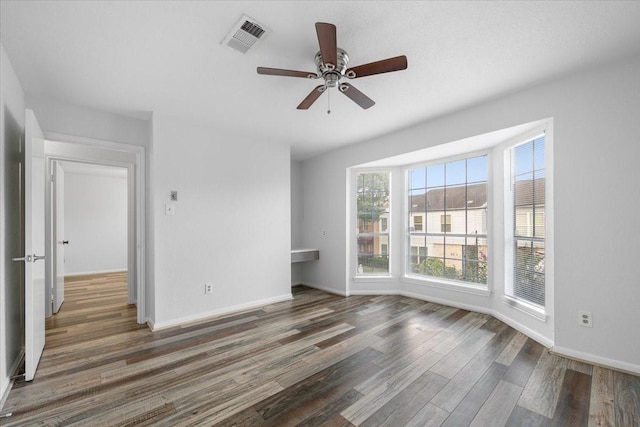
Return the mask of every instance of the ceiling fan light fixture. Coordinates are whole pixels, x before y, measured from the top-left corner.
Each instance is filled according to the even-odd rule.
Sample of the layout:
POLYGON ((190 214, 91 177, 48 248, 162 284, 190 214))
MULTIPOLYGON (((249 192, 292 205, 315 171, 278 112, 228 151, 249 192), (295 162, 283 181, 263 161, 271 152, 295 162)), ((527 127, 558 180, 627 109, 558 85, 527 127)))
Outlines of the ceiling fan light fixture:
POLYGON ((323 77, 325 81, 325 85, 328 87, 336 87, 338 83, 341 75, 335 72, 328 72, 323 75, 323 77))

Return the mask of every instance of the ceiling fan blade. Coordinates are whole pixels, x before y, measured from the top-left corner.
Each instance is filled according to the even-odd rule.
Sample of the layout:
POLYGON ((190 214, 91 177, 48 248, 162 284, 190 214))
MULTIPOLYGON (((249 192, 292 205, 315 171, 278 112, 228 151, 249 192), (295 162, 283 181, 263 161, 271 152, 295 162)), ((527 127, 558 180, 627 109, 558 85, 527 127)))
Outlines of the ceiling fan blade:
POLYGON ((367 109, 373 106, 375 102, 364 94, 348 83, 341 83, 339 87, 340 91, 364 109, 367 109))
POLYGON ((325 90, 325 85, 319 85, 312 90, 302 102, 298 105, 297 109, 302 109, 306 110, 316 101, 325 90))
POLYGON ((334 69, 337 65, 337 48, 336 29, 335 25, 327 23, 317 22, 315 25, 322 57, 323 61, 328 67, 333 66, 334 69))
POLYGON ((408 65, 406 55, 399 56, 366 64, 365 64, 348 69, 345 74, 348 78, 355 78, 384 73, 402 70, 406 69, 408 65))
POLYGON ((293 77, 310 78, 314 79, 318 78, 317 74, 313 72, 308 72, 291 70, 281 69, 262 67, 257 67, 257 74, 280 76, 293 77))

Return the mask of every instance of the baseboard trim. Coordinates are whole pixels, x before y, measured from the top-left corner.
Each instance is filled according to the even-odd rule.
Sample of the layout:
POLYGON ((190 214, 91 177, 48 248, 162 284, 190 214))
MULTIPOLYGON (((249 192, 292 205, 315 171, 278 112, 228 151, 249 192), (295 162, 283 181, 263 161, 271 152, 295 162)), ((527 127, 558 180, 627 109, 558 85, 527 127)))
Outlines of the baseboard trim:
POLYGON ((227 307, 198 314, 161 322, 154 322, 151 320, 147 320, 147 323, 151 329, 154 332, 159 330, 179 326, 183 326, 187 324, 204 321, 208 319, 263 306, 285 301, 292 300, 293 298, 292 294, 288 293, 279 296, 253 301, 243 304, 227 307))
POLYGON ((336 289, 318 285, 309 283, 308 282, 300 283, 300 285, 303 285, 312 288, 327 292, 333 294, 345 297, 349 297, 349 294, 336 289))
POLYGON ((350 290, 350 295, 368 296, 381 295, 403 295, 403 293, 401 292, 385 290, 350 290))
POLYGON ((613 369, 634 375, 640 375, 640 365, 623 362, 599 356, 570 349, 565 347, 553 346, 551 351, 554 353, 571 359, 596 365, 606 368, 613 369))
POLYGON ((499 312, 492 310, 492 316, 501 321, 542 345, 550 349, 553 347, 554 341, 540 334, 525 326, 506 316, 499 312))

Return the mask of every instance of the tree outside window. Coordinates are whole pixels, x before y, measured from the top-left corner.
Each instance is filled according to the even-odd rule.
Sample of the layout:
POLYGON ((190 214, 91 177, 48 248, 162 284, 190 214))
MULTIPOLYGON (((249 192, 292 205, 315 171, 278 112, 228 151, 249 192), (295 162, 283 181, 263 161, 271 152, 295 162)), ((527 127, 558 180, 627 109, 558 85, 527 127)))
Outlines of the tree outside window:
POLYGON ((389 274, 389 207, 390 193, 388 172, 362 172, 357 174, 357 246, 358 250, 357 263, 357 271, 359 275, 389 274))

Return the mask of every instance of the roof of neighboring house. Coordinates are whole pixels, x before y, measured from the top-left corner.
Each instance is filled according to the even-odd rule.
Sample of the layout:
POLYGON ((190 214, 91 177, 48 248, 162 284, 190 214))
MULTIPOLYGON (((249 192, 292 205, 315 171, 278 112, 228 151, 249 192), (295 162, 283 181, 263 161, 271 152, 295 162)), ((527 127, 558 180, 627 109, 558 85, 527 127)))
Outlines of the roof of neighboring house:
POLYGON ((545 204, 545 178, 540 178, 533 180, 522 180, 516 181, 515 192, 516 205, 518 206, 534 204, 538 206, 545 204), (535 203, 533 203, 534 197, 535 195, 535 203))
MULTIPOLYGON (((479 183, 473 184, 447 187, 445 188, 441 187, 427 190, 426 193, 418 194, 411 196, 411 203, 410 210, 414 212, 437 211, 444 211, 446 206, 446 210, 452 210, 468 208, 482 208, 487 206, 487 183, 479 183)), ((534 191, 536 196, 536 205, 544 205, 544 178, 540 178, 535 180, 526 180, 516 181, 515 196, 517 205, 528 205, 532 204, 534 191)))

